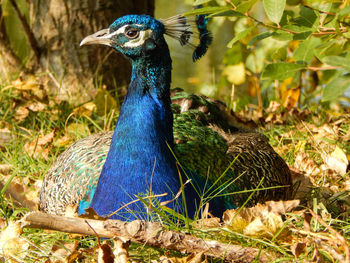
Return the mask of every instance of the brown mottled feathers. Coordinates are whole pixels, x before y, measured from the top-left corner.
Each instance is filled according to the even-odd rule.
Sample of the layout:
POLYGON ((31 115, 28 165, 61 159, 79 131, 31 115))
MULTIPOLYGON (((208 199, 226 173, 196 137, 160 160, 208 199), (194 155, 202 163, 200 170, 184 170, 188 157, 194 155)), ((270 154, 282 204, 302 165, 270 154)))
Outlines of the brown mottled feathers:
MULTIPOLYGON (((268 200, 288 199, 292 197, 292 184, 290 171, 282 158, 273 150, 265 136, 257 132, 244 130, 236 127, 234 118, 226 111, 223 103, 201 96, 190 94, 178 89, 172 91, 172 107, 174 114, 174 126, 175 154, 179 159, 180 163, 203 178, 213 183, 218 179, 218 184, 213 188, 216 193, 225 194, 224 201, 236 205, 240 205, 246 202, 252 191, 243 193, 239 191, 269 188, 268 190, 257 190, 247 204, 251 205, 268 200), (231 168, 223 175, 228 167, 231 168)), ((80 200, 89 198, 88 193, 95 187, 110 146, 112 131, 93 135, 72 144, 56 161, 47 173, 44 182, 40 195, 40 210, 56 214, 64 214, 68 207, 78 206, 80 200)))

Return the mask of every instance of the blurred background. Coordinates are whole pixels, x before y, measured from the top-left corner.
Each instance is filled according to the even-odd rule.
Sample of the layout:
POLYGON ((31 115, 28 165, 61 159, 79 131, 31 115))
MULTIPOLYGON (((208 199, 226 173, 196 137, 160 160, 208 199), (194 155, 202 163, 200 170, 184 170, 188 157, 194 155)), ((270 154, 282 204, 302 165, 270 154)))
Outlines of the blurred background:
POLYGON ((4 82, 10 82, 20 76, 25 80, 29 75, 32 81, 43 86, 42 97, 56 102, 67 101, 75 106, 97 98, 103 89, 118 101, 125 95, 130 75, 130 64, 113 50, 99 46, 91 46, 79 48, 79 43, 83 37, 108 26, 116 17, 132 13, 143 13, 152 15, 158 18, 165 18, 193 10, 195 4, 204 4, 213 17, 210 21, 209 26, 214 38, 207 55, 196 63, 192 62, 191 55, 193 51, 190 47, 182 47, 174 39, 167 38, 173 60, 173 88, 179 87, 191 92, 200 93, 223 101, 236 112, 249 108, 261 110, 269 106, 272 101, 277 101, 288 109, 295 107, 312 107, 317 110, 319 106, 336 108, 349 106, 350 86, 348 67, 349 57, 349 40, 344 22, 348 20, 348 5, 343 1, 334 1, 291 0, 285 1, 233 0, 182 0, 113 1, 103 0, 92 3, 86 0, 75 1, 65 0, 32 1, 20 0, 2 0, 0 7, 0 79, 4 82), (277 3, 274 11, 268 3, 277 3), (337 18, 337 11, 342 10, 337 18))

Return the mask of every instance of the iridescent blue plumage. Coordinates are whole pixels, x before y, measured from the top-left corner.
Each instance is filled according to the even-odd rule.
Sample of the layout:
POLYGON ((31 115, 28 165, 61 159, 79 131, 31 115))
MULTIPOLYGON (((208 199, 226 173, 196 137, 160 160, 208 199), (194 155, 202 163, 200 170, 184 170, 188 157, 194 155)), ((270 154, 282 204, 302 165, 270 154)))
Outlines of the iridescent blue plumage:
MULTIPOLYGON (((187 179, 183 172, 179 173, 173 150, 187 170, 192 183, 185 186, 185 194, 188 213, 192 218, 201 200, 192 185, 198 185, 202 192, 213 184, 218 183, 213 189, 218 195, 229 194, 234 191, 262 187, 284 186, 285 188, 258 192, 253 200, 277 199, 291 197, 291 180, 288 168, 282 159, 276 154, 263 136, 257 133, 248 133, 231 126, 226 119, 222 117, 218 106, 199 96, 181 94, 182 98, 187 96, 185 104, 179 108, 171 104, 170 92, 171 74, 171 56, 163 34, 173 37, 183 45, 188 44, 193 35, 185 17, 177 16, 164 20, 157 20, 147 15, 128 15, 115 20, 109 28, 101 30, 85 38, 80 44, 105 44, 125 55, 132 63, 132 74, 128 92, 122 105, 116 127, 112 139, 110 134, 95 135, 77 142, 61 155, 45 177, 40 196, 39 209, 52 213, 63 214, 69 206, 78 205, 78 213, 83 213, 86 207, 91 207, 101 216, 108 215, 128 204, 111 218, 128 219, 135 219, 151 211, 141 202, 129 203, 141 195, 157 195, 168 193, 166 197, 159 197, 158 202, 172 199, 181 187, 181 182, 187 179), (190 109, 194 101, 198 104, 198 109, 190 109), (220 176, 230 164, 231 167, 225 175, 220 176), (208 167, 214 170, 207 179, 208 167)), ((243 203, 249 194, 229 195, 211 200, 211 211, 218 215, 222 214, 224 210, 243 203)), ((196 21, 200 41, 193 54, 193 61, 204 55, 212 39, 206 28, 207 20, 204 16, 199 16, 196 21)), ((167 206, 180 212, 184 210, 182 195, 175 202, 171 202, 167 206)))
POLYGON ((206 53, 208 48, 212 42, 212 38, 211 33, 207 30, 207 26, 208 20, 205 15, 200 15, 196 17, 196 23, 199 33, 199 38, 200 42, 198 46, 195 49, 192 56, 194 62, 199 59, 206 53))

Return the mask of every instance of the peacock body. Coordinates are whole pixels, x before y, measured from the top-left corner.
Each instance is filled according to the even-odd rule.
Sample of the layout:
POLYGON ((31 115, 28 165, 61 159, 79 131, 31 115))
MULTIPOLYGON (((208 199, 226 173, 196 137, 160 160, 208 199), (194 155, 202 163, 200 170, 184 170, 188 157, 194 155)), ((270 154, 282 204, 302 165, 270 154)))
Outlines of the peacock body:
MULTIPOLYGON (((68 207, 77 207, 80 214, 90 206, 100 215, 109 215, 124 205, 129 204, 111 218, 134 219, 148 210, 139 202, 129 203, 142 193, 155 194, 169 193, 167 197, 159 197, 159 201, 167 201, 180 190, 181 184, 189 176, 193 184, 186 185, 184 192, 189 215, 193 216, 200 205, 200 197, 197 187, 207 190, 206 200, 213 204, 211 208, 213 213, 219 215, 225 210, 245 203, 252 204, 269 200, 289 199, 292 194, 292 185, 290 172, 284 161, 270 146, 266 137, 259 133, 239 129, 232 124, 221 103, 203 97, 176 90, 170 92, 171 72, 171 60, 164 34, 177 38, 183 46, 193 37, 185 18, 178 16, 162 21, 143 15, 130 15, 117 19, 110 27, 85 38, 82 44, 102 44, 109 45, 130 59, 132 66, 132 76, 128 91, 120 112, 115 131, 96 134, 75 142, 59 157, 46 174, 40 194, 39 209, 52 214, 64 214, 68 207), (185 169, 180 174, 176 158, 185 169), (256 191, 248 201, 253 189, 271 189, 256 191), (249 191, 232 194, 244 190, 249 191)), ((194 60, 200 58, 206 51, 211 39, 206 29, 206 20, 201 15, 197 20, 200 41, 193 54, 194 60)), ((168 204, 170 208, 183 212, 182 197, 168 204)))

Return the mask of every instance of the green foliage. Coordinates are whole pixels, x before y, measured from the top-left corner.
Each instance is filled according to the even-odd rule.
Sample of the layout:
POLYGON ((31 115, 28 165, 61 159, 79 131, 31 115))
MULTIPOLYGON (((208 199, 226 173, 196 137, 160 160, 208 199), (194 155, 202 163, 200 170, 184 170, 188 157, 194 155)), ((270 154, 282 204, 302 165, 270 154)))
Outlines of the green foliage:
POLYGON ((203 4, 201 8, 185 13, 187 15, 208 14, 214 21, 213 29, 215 38, 215 30, 222 30, 215 19, 225 19, 226 23, 230 23, 232 38, 227 44, 227 50, 223 63, 225 68, 221 77, 225 81, 219 80, 219 89, 218 94, 225 95, 238 104, 243 100, 248 103, 262 101, 260 90, 270 91, 269 98, 280 100, 284 105, 288 104, 285 100, 290 89, 300 89, 296 102, 301 106, 319 101, 328 102, 325 106, 333 105, 343 101, 349 101, 345 94, 350 90, 349 76, 350 70, 350 2, 338 1, 308 0, 304 1, 290 0, 230 0, 222 1, 218 0, 206 1, 196 0, 194 5, 203 4), (233 65, 238 65, 244 63, 245 70, 240 73, 247 76, 243 84, 232 81, 235 77, 240 78, 237 72, 230 73, 226 68, 234 69, 233 65), (254 84, 252 78, 258 78, 259 82, 254 84), (249 97, 248 101, 242 97, 249 97), (231 90, 234 84, 234 91, 231 90))
MULTIPOLYGON (((27 42, 27 40, 20 21, 11 4, 8 0, 5 0, 0 3, 2 9, 3 15, 3 22, 5 23, 6 33, 13 48, 13 50, 19 58, 23 60, 27 59, 30 54, 30 48, 27 42)), ((16 0, 18 6, 21 12, 26 16, 27 20, 29 20, 29 8, 27 2, 24 0, 16 0)))

